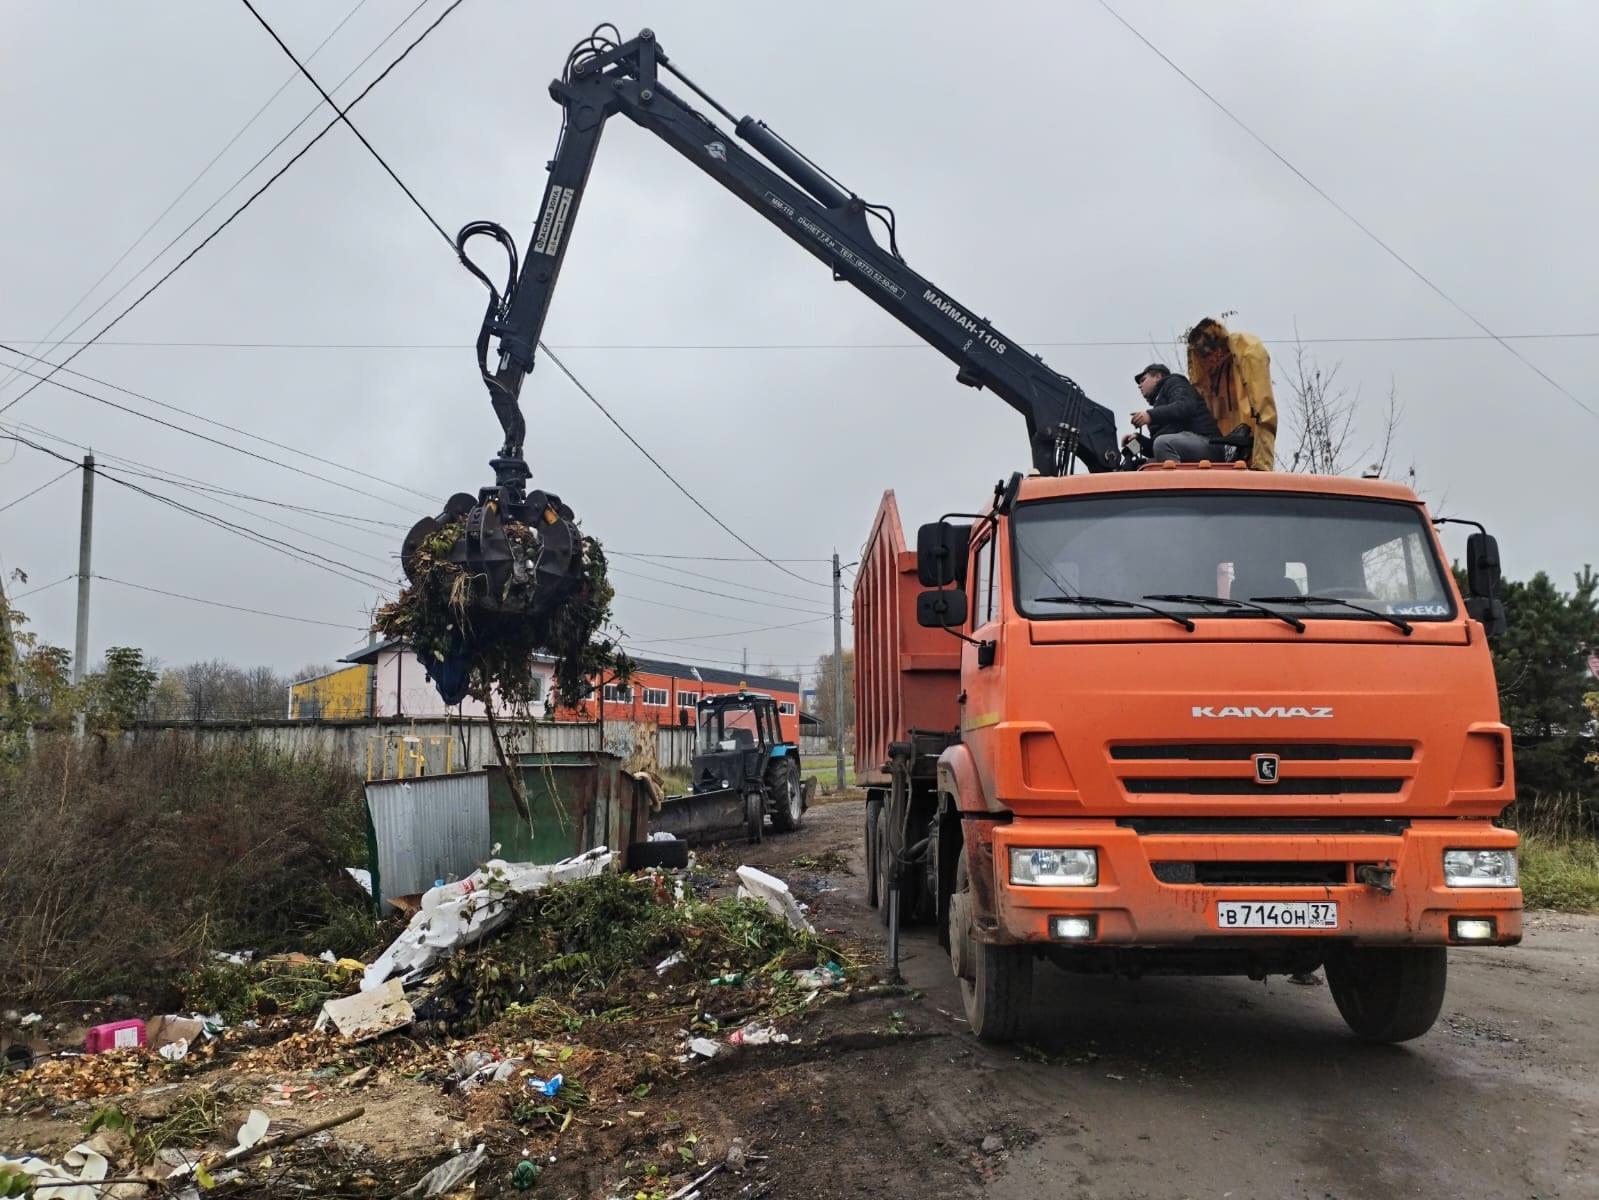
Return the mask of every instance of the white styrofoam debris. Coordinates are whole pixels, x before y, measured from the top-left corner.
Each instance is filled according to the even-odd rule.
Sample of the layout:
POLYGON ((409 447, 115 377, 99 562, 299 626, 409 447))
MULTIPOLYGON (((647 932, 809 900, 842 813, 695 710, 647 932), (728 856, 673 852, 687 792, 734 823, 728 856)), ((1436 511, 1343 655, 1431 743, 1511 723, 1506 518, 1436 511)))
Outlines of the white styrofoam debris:
POLYGON ((783 917, 796 929, 806 933, 815 932, 785 882, 754 867, 739 866, 736 873, 741 885, 738 893, 741 898, 749 897, 761 900, 774 912, 783 917))

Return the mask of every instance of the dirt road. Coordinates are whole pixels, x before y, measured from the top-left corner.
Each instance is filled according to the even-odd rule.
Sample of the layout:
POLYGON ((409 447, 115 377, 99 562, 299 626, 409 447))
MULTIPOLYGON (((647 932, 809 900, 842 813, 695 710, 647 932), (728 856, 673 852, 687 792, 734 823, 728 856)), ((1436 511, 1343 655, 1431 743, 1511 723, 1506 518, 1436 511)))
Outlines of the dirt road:
MULTIPOLYGON (((1389 1196, 1599 1198, 1599 918, 1537 914, 1521 948, 1453 953, 1445 1013, 1429 1036, 1401 1047, 1367 1047, 1349 1036, 1324 987, 1195 978, 1123 982, 1074 977, 1044 966, 1035 979, 1035 1016, 1027 1045, 1006 1050, 982 1046, 967 1035, 946 957, 926 931, 908 934, 902 959, 903 975, 923 996, 889 1001, 871 1020, 902 1036, 874 1043, 836 1037, 837 1055, 804 1064, 805 1079, 776 1080, 764 1110, 781 1183, 773 1196, 1145 1197, 1250 1197, 1374 1200, 1389 1196), (983 1140, 998 1136, 1007 1148, 982 1152, 983 1140)), ((831 875, 814 902, 817 922, 881 943, 875 914, 864 906, 858 804, 815 806, 800 833, 735 852, 811 886, 791 860, 839 850, 854 870, 831 875)))

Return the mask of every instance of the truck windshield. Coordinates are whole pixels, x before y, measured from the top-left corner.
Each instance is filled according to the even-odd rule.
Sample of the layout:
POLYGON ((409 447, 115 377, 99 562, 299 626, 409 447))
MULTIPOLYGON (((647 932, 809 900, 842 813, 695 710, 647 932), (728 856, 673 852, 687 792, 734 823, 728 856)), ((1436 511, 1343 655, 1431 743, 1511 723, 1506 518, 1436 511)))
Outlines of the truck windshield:
POLYGON ((746 748, 758 744, 757 716, 753 708, 703 708, 699 713, 699 753, 705 753, 746 748))
POLYGON ((1200 619, 1261 616, 1258 611, 1213 601, 1306 597, 1287 610, 1301 618, 1374 621, 1391 615, 1407 622, 1451 620, 1456 609, 1428 526, 1419 508, 1399 502, 1272 493, 1162 492, 1038 501, 1017 506, 1012 519, 1018 612, 1037 619, 1105 617, 1155 619, 1150 613, 1070 602, 1078 594, 1136 601, 1159 596, 1161 609, 1200 619))

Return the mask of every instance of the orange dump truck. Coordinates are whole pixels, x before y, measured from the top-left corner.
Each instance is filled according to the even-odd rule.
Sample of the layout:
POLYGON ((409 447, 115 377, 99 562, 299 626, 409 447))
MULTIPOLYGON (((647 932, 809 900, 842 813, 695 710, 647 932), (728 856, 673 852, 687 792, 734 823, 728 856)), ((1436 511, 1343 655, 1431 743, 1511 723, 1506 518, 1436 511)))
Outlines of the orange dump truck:
POLYGON ((1483 531, 1468 539, 1468 595, 1459 592, 1426 508, 1410 490, 1387 482, 1258 472, 1214 464, 1165 465, 1134 472, 1010 479, 981 512, 921 526, 914 550, 906 544, 893 492, 886 494, 865 548, 854 595, 858 777, 865 787, 870 894, 887 923, 893 897, 900 921, 935 921, 979 1037, 1012 1038, 1027 1013, 1034 963, 1041 957, 1078 972, 1270 975, 1325 969, 1331 997, 1359 1037, 1392 1042, 1424 1034, 1441 1010, 1448 945, 1515 945, 1522 932, 1515 835, 1493 823, 1513 795, 1511 755, 1486 638, 1502 624, 1496 543, 1483 531))

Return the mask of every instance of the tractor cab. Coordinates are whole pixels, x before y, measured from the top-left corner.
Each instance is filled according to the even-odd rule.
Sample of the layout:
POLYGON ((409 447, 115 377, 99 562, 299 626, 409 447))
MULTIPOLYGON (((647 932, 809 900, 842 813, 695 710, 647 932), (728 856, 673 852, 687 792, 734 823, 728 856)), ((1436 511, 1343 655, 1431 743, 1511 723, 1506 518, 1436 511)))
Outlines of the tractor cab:
POLYGON ((760 785, 774 756, 781 757, 788 747, 783 738, 776 703, 770 696, 741 690, 736 693, 706 696, 696 704, 697 743, 692 765, 692 786, 695 793, 725 789, 744 790, 747 784, 760 785))

